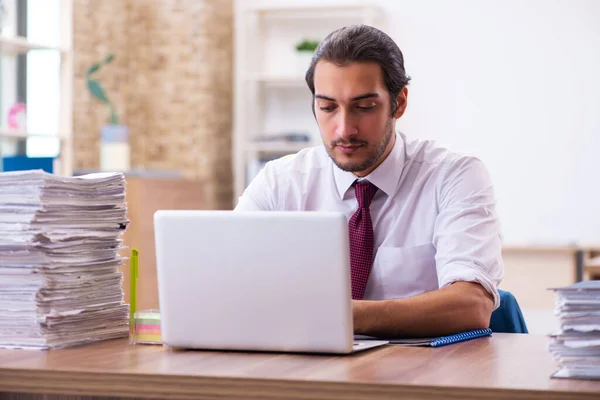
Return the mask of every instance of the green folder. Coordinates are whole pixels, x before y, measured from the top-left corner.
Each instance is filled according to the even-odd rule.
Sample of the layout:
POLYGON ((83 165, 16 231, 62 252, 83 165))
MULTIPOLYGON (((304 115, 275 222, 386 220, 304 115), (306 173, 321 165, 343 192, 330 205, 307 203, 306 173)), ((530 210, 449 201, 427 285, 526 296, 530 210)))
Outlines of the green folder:
POLYGON ((139 272, 138 267, 138 256, 139 254, 137 249, 132 249, 132 252, 130 262, 130 334, 133 335, 135 327, 134 319, 136 310, 137 288, 137 280, 139 272))

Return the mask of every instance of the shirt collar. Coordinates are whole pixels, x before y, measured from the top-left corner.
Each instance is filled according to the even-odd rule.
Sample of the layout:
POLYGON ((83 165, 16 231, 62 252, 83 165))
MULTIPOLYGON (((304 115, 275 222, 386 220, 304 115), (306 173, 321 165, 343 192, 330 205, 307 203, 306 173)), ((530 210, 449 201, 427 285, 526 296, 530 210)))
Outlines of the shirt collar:
MULTIPOLYGON (((403 170, 405 159, 405 136, 401 133, 396 133, 395 143, 390 153, 380 165, 368 175, 363 178, 376 186, 388 196, 394 195, 403 170)), ((333 163, 334 178, 338 193, 342 199, 347 191, 358 178, 357 176, 350 172, 344 171, 339 168, 333 163)))

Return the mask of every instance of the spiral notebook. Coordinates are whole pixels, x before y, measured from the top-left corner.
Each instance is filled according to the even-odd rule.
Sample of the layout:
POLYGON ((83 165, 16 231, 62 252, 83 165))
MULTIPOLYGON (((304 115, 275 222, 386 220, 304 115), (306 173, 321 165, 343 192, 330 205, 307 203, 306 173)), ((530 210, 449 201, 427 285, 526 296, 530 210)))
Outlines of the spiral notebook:
MULTIPOLYGON (((439 337, 427 338, 404 338, 390 339, 386 338, 390 344, 409 346, 439 347, 464 341, 486 336, 491 336, 492 330, 488 328, 484 329, 474 330, 452 335, 439 337)), ((369 336, 355 335, 355 340, 381 340, 383 339, 369 336)))

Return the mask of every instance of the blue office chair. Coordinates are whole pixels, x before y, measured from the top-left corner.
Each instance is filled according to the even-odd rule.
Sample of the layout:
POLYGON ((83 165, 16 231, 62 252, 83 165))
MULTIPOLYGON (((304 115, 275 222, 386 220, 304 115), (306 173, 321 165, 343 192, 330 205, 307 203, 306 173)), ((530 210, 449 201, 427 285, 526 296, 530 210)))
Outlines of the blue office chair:
POLYGON ((516 299, 510 292, 499 290, 500 296, 500 306, 492 313, 490 323, 490 328, 492 332, 511 333, 528 333, 528 330, 520 308, 516 299))

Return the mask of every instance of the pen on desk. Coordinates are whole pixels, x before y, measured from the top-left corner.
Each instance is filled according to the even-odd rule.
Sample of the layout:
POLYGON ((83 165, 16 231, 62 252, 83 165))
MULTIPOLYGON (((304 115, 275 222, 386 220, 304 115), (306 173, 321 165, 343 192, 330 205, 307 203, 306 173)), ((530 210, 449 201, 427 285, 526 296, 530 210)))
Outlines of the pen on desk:
POLYGON ((130 334, 133 335, 135 334, 135 323, 134 318, 136 310, 137 287, 138 269, 138 250, 133 248, 130 261, 130 334))

